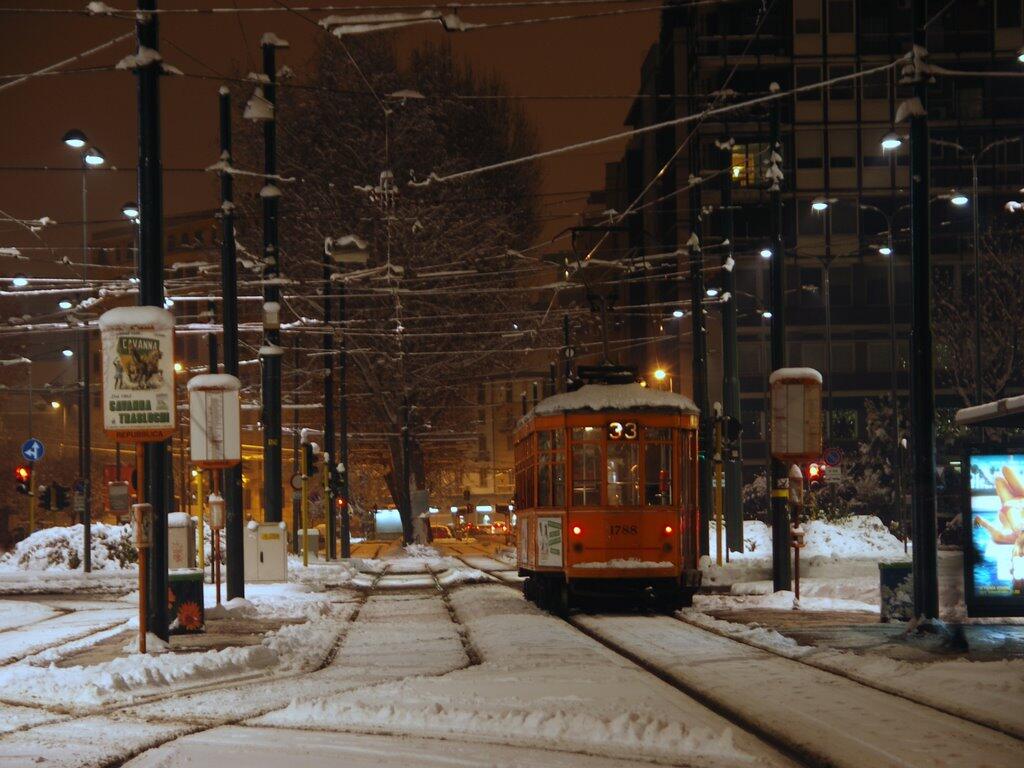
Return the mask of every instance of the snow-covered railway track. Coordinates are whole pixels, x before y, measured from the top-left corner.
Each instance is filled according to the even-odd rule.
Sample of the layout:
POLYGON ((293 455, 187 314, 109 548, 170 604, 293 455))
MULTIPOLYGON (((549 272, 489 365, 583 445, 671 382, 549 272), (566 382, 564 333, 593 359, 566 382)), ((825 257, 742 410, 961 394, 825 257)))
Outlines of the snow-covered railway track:
MULTIPOLYGON (((571 626, 775 748, 800 764, 833 768, 929 766, 951 766, 967 763, 989 766, 1018 766, 1024 743, 1016 733, 882 685, 812 664, 673 616, 603 615, 576 614, 564 618, 571 626)), ((515 589, 514 585, 489 572, 496 582, 515 589)))

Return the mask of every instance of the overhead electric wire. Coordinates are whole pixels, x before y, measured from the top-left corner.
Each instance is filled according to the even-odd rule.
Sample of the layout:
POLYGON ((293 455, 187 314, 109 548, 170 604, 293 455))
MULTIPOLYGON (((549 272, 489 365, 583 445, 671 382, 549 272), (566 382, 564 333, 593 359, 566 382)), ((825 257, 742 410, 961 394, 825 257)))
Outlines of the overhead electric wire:
POLYGON ((47 74, 59 69, 66 64, 76 61, 108 48, 130 38, 134 37, 135 33, 133 30, 80 53, 22 76, 7 83, 0 84, 0 92, 25 82, 35 77, 47 74))

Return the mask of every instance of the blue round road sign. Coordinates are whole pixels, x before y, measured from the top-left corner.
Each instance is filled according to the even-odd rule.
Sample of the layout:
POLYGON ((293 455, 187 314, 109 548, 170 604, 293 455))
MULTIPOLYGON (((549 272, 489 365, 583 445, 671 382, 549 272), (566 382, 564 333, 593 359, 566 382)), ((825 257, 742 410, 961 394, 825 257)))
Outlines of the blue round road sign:
POLYGON ((37 461, 43 458, 45 451, 43 443, 39 440, 35 438, 29 438, 21 447, 21 451, 24 458, 29 461, 37 461))
POLYGON ((824 462, 830 466, 837 466, 842 462, 843 456, 842 450, 838 448, 829 448, 823 456, 824 462))

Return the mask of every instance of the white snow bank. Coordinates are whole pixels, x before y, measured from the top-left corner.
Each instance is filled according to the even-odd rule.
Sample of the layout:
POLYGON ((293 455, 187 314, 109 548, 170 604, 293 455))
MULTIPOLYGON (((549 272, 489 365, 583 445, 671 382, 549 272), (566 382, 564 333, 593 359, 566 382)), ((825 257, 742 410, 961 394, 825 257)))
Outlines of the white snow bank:
POLYGON ((531 412, 535 415, 545 415, 576 411, 590 411, 623 410, 656 408, 698 414, 699 410, 691 399, 675 393, 643 387, 639 383, 610 385, 604 384, 593 384, 585 385, 574 391, 551 396, 539 402, 531 412))
POLYGON ((438 558, 441 556, 439 551, 434 548, 427 545, 417 544, 410 544, 403 547, 407 556, 415 558, 438 558))
MULTIPOLYGON (((81 569, 81 558, 84 551, 84 525, 79 524, 71 526, 46 528, 37 531, 17 544, 14 550, 0 557, 0 570, 11 569, 34 571, 72 571, 81 569)), ((130 526, 112 525, 93 523, 91 527, 92 540, 91 545, 93 571, 135 569, 137 556, 130 526)))

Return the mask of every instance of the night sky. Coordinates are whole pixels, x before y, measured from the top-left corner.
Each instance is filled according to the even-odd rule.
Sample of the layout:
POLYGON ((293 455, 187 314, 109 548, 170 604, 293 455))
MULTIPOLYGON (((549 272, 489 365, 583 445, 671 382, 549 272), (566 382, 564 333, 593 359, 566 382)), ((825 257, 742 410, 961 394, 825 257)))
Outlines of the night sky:
MULTIPOLYGON (((81 196, 78 172, 13 172, 11 166, 77 167, 77 156, 60 142, 65 130, 79 127, 107 156, 109 166, 131 169, 137 160, 135 78, 128 72, 107 71, 40 77, 0 92, 0 167, 0 210, 19 218, 49 216, 62 224, 46 231, 50 244, 80 244, 81 196)), ((517 97, 574 94, 626 95, 637 91, 640 65, 657 32, 658 12, 449 34, 434 25, 401 32, 399 50, 447 38, 477 68, 496 71, 517 97)), ((263 32, 272 31, 293 44, 278 60, 294 68, 299 83, 315 36, 328 34, 292 13, 167 15, 161 17, 161 51, 166 61, 189 74, 243 74, 259 69, 258 42, 263 32)), ((165 77, 161 85, 165 215, 214 207, 218 183, 212 174, 171 172, 173 168, 201 168, 217 160, 217 80, 165 77)), ((135 29, 129 20, 57 14, 0 14, 0 74, 31 72, 135 29)), ((553 100, 532 98, 524 102, 545 149, 619 131, 630 103, 628 99, 553 100)), ((621 143, 602 146, 544 162, 544 192, 584 191, 603 187, 604 163, 619 156, 621 143)), ((88 219, 96 224, 119 221, 121 204, 136 197, 134 172, 96 172, 89 176, 88 219)), ((601 12, 628 6, 585 5, 511 10, 463 10, 462 19, 477 22, 601 12)), ((133 38, 65 67, 70 70, 111 66, 136 48, 133 38)), ((0 8, 84 8, 86 0, 2 0, 0 8)), ((544 215, 579 213, 585 202, 579 193, 563 204, 549 205, 555 198, 545 197, 544 215)), ((167 9, 231 7, 233 0, 183 0, 158 4, 167 9)), ((25 245, 25 236, 5 223, 1 245, 25 245)), ((278 0, 236 0, 239 7, 274 7, 278 0)), ((548 235, 573 223, 569 218, 545 222, 548 235)), ((289 1, 290 5, 326 5, 325 0, 289 1)), ((0 263, 1 275, 11 266, 0 263)), ((128 7, 124 0, 109 5, 128 7)))

